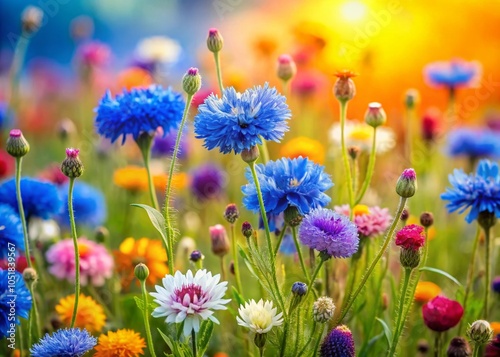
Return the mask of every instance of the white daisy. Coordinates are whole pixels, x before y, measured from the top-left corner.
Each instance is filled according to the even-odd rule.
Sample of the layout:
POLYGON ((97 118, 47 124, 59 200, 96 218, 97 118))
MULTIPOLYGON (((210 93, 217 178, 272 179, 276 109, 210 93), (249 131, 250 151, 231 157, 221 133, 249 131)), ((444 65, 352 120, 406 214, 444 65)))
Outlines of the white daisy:
POLYGON ((259 334, 264 334, 270 331, 275 326, 283 324, 282 313, 276 314, 277 309, 273 308, 273 304, 270 300, 265 302, 261 299, 257 304, 254 299, 240 306, 239 310, 239 316, 237 316, 237 321, 239 325, 249 328, 253 332, 259 334))
POLYGON ((154 301, 160 305, 152 313, 152 317, 166 317, 165 323, 184 323, 183 333, 187 336, 193 331, 198 332, 200 328, 200 324, 202 320, 209 319, 218 324, 219 322, 213 315, 213 310, 224 310, 228 308, 224 305, 228 303, 231 299, 222 299, 227 289, 227 282, 223 282, 219 283, 220 275, 218 274, 214 276, 206 270, 198 270, 194 276, 190 269, 185 275, 178 271, 174 275, 166 275, 162 280, 163 287, 158 285, 155 287, 157 292, 150 293, 155 299, 154 301))
POLYGON ((179 58, 181 51, 181 47, 178 42, 167 37, 159 36, 153 36, 141 40, 137 46, 136 51, 138 57, 142 60, 149 62, 169 64, 175 63, 179 58))
MULTIPOLYGON (((363 123, 353 120, 346 120, 345 127, 345 139, 347 147, 353 146, 357 146, 363 151, 370 152, 373 138, 373 128, 365 123, 363 123)), ((376 143, 376 153, 381 154, 391 150, 396 145, 395 133, 390 127, 380 126, 377 128, 376 143)), ((340 148, 341 142, 341 128, 340 123, 335 123, 330 129, 329 134, 330 140, 340 148)))

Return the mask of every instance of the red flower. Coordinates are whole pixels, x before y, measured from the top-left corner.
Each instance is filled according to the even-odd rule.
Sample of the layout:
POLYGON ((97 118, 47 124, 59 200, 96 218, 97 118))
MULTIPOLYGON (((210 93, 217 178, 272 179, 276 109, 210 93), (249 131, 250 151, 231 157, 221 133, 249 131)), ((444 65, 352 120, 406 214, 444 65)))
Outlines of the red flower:
POLYGON ((14 158, 7 153, 6 151, 2 150, 0 150, 0 179, 8 176, 13 172, 14 168, 14 158))
POLYGON ((446 331, 457 325, 462 317, 464 312, 463 308, 460 303, 442 296, 438 296, 422 306, 422 311, 424 322, 428 328, 434 331, 441 332, 446 331))
POLYGON ((404 227, 399 231, 397 232, 396 237, 396 245, 401 247, 404 249, 411 249, 415 251, 419 250, 423 246, 425 242, 425 237, 423 233, 424 227, 415 224, 411 224, 404 227))
POLYGON ((435 140, 435 139, 439 133, 440 128, 441 114, 437 108, 431 108, 425 113, 422 119, 421 126, 422 136, 425 141, 429 142, 435 140))

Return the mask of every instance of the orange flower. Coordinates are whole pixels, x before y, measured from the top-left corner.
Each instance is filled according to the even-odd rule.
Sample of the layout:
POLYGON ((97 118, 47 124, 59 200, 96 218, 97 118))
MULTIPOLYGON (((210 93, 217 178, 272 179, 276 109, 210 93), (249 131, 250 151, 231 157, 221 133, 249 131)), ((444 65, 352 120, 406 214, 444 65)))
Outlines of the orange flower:
MULTIPOLYGON (((101 331, 105 324, 106 317, 102 306, 90 297, 80 294, 76 319, 75 322, 75 327, 87 329, 91 333, 101 331)), ((55 308, 63 324, 69 327, 71 322, 75 300, 75 296, 74 294, 61 299, 55 308)))
POLYGON ((151 240, 147 238, 140 238, 139 240, 129 237, 124 240, 120 245, 119 250, 115 252, 116 262, 118 271, 122 276, 122 285, 127 288, 135 278, 134 271, 135 266, 140 263, 144 263, 149 269, 150 274, 147 279, 147 283, 154 285, 158 279, 162 278, 168 273, 166 252, 161 241, 157 240, 151 240))
POLYGON ((420 281, 417 285, 414 298, 416 302, 424 303, 429 301, 440 294, 441 290, 439 286, 434 283, 427 281, 420 281))
POLYGON ((137 88, 146 87, 153 83, 153 80, 149 72, 141 68, 136 67, 132 67, 125 70, 120 73, 118 77, 118 89, 121 90, 124 88, 128 90, 133 88, 137 88))
MULTIPOLYGON (((113 177, 113 181, 117 186, 133 192, 146 191, 148 190, 148 180, 146 168, 137 166, 130 165, 116 170, 115 171, 113 177)), ((168 175, 164 173, 153 173, 153 182, 156 191, 161 192, 165 191, 168 179, 168 175)), ((179 173, 174 175, 172 182, 173 188, 182 189, 188 185, 189 181, 189 176, 185 173, 179 173)))
POLYGON ((110 331, 106 334, 102 334, 99 338, 99 343, 95 348, 96 352, 93 357, 137 357, 144 354, 143 350, 146 346, 144 339, 137 333, 132 330, 122 329, 115 332, 110 331))
POLYGON ((500 322, 491 322, 490 325, 494 332, 494 336, 498 335, 499 333, 500 335, 500 322))
POLYGON ((340 71, 337 71, 335 74, 335 76, 341 79, 347 79, 357 77, 355 76, 359 75, 349 70, 344 70, 340 71))
POLYGON ((311 160, 320 165, 324 163, 325 155, 325 151, 323 145, 318 141, 305 137, 298 137, 289 141, 281 147, 280 154, 285 157, 294 158, 301 156, 303 157, 307 157, 311 160))

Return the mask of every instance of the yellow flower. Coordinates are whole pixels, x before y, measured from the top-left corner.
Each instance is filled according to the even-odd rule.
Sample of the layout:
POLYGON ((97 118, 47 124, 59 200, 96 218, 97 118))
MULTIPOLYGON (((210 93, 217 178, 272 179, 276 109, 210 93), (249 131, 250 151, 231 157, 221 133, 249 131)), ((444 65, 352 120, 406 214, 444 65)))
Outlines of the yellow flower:
POLYGON ((129 237, 124 240, 121 244, 118 251, 115 251, 116 263, 118 272, 122 275, 122 285, 127 288, 135 278, 134 271, 135 266, 140 263, 144 263, 148 268, 150 273, 147 279, 147 283, 154 285, 157 281, 165 276, 168 272, 166 252, 161 241, 155 240, 151 240, 147 238, 140 238, 139 240, 129 237))
POLYGON ((137 333, 132 330, 122 329, 115 332, 110 331, 106 334, 102 334, 99 338, 99 343, 95 348, 96 352, 93 357, 136 357, 144 354, 143 350, 146 346, 144 339, 137 333))
POLYGON ((369 207, 368 206, 359 204, 359 205, 354 206, 353 211, 354 216, 358 216, 365 215, 370 213, 369 207))
POLYGON ((306 157, 318 164, 323 164, 325 157, 325 151, 323 145, 318 141, 305 137, 298 137, 289 141, 281 147, 280 154, 285 157, 294 158, 301 156, 306 157))
MULTIPOLYGON (((101 331, 105 324, 106 317, 102 306, 100 305, 90 297, 80 294, 76 319, 75 322, 75 327, 87 329, 91 333, 101 331)), ((75 295, 74 294, 61 299, 55 308, 63 324, 69 327, 71 322, 75 299, 75 295)))
POLYGON ((420 281, 417 285, 415 292, 415 296, 414 297, 416 302, 424 303, 429 301, 440 294, 441 290, 439 286, 434 283, 427 281, 420 281))
MULTIPOLYGON (((352 120, 347 120, 345 124, 345 139, 347 147, 356 146, 365 152, 370 152, 371 150, 373 138, 373 128, 365 123, 352 120)), ((384 126, 377 127, 376 142, 376 153, 381 154, 390 151, 396 144, 396 137, 394 132, 391 128, 384 126)), ((341 144, 341 128, 340 123, 335 123, 331 128, 329 133, 330 139, 338 148, 341 144)))
MULTIPOLYGON (((137 166, 131 165, 115 170, 113 177, 113 181, 116 186, 123 188, 132 192, 147 191, 148 189, 148 181, 146 168, 137 166)), ((153 182, 156 191, 161 192, 165 191, 167 183, 168 175, 164 173, 153 174, 153 182)), ((178 173, 173 176, 172 184, 175 189, 183 189, 188 185, 189 177, 186 173, 178 173)))

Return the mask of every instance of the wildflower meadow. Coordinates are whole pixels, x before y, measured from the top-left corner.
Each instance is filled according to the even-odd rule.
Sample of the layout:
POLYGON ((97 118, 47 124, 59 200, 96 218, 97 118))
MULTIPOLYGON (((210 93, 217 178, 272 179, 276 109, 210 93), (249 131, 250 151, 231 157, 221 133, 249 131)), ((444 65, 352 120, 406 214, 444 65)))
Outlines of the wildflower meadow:
POLYGON ((9 32, 0 54, 0 357, 122 357, 155 356, 196 357, 277 356, 281 357, 500 356, 500 165, 500 93, 494 80, 500 59, 495 51, 498 3, 487 15, 487 3, 463 2, 460 9, 464 23, 450 22, 462 35, 431 34, 438 16, 442 30, 451 10, 429 14, 413 4, 370 1, 292 2, 282 15, 278 1, 165 1, 51 1, 3 2, 0 20, 9 32), (453 36, 466 36, 471 27, 470 48, 456 45, 453 36), (491 25, 490 37, 471 40, 491 25))

